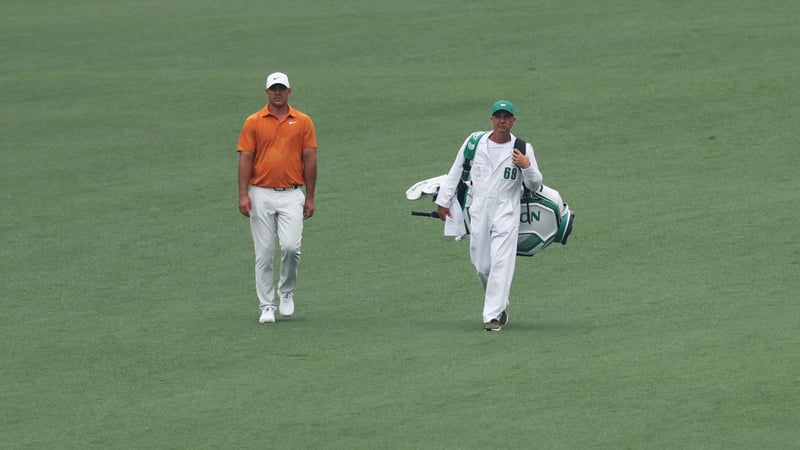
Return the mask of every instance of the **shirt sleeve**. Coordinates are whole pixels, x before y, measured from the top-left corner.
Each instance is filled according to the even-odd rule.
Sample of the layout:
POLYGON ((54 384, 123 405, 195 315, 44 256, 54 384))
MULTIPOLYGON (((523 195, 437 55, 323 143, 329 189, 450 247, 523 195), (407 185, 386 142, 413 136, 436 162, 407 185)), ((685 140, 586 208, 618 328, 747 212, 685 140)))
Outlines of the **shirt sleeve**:
POLYGON ((307 124, 304 131, 302 148, 317 148, 317 141, 314 124, 310 117, 307 120, 307 124))
POLYGON ((236 149, 239 152, 248 152, 256 150, 256 146, 254 133, 249 119, 244 122, 240 133, 236 149))

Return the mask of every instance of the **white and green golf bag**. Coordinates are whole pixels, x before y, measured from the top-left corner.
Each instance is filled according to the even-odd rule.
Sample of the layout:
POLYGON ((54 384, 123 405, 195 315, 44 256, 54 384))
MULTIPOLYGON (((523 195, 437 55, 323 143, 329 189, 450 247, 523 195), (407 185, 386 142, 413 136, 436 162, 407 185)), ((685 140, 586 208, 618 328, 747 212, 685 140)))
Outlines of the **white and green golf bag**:
POLYGON ((543 185, 535 192, 524 195, 521 200, 520 224, 517 248, 517 255, 524 256, 532 256, 542 250, 553 242, 565 244, 572 230, 575 214, 562 199, 558 191, 543 185))
MULTIPOLYGON (((520 223, 517 247, 517 256, 532 256, 542 251, 554 242, 565 244, 572 230, 575 215, 564 201, 558 191, 547 186, 542 185, 536 192, 529 192, 521 196, 521 204, 520 223)), ((447 176, 444 175, 420 181, 407 190, 406 197, 410 200, 416 200, 427 195, 432 195, 434 200, 440 186, 446 180, 447 176)), ((466 228, 468 233, 470 228, 470 219, 469 210, 472 200, 472 196, 470 191, 471 183, 467 182, 463 208, 466 228)), ((412 215, 438 217, 437 213, 412 212, 412 215)))

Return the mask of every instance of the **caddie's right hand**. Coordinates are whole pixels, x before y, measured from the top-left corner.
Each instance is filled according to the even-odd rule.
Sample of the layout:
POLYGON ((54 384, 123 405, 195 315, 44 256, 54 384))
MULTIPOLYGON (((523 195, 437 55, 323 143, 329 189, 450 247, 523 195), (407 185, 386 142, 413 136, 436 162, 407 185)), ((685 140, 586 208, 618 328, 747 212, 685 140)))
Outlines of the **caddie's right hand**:
POLYGON ((445 221, 447 217, 452 217, 449 208, 441 207, 443 206, 438 206, 438 208, 437 212, 439 216, 439 218, 443 221, 445 221))

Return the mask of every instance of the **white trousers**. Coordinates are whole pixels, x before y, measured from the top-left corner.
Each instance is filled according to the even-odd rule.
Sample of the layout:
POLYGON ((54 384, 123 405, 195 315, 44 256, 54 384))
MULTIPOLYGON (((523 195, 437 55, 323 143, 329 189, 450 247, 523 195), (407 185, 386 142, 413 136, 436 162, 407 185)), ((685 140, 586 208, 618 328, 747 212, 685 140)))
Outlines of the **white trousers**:
POLYGON ((296 288, 298 266, 301 254, 301 242, 303 227, 303 213, 305 198, 302 188, 279 191, 269 188, 264 188, 250 185, 249 191, 252 207, 250 218, 250 223, 255 253, 255 272, 256 290, 261 310, 275 307, 275 279, 273 267, 276 239, 280 246, 280 269, 278 285, 279 292, 284 293, 292 292, 296 288))
POLYGON ((470 256, 485 294, 483 313, 483 321, 488 322, 499 317, 503 311, 508 308, 510 291, 515 269, 518 234, 519 214, 505 214, 499 217, 476 214, 471 221, 470 248, 470 256))

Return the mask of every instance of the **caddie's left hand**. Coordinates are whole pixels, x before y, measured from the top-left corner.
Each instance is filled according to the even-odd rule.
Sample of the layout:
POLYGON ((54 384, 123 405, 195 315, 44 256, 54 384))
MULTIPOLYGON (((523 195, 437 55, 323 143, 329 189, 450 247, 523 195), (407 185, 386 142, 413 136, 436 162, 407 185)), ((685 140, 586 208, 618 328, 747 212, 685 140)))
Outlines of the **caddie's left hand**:
POLYGON ((512 161, 518 168, 524 169, 530 167, 531 163, 529 158, 527 154, 523 154, 514 148, 512 156, 512 161))

